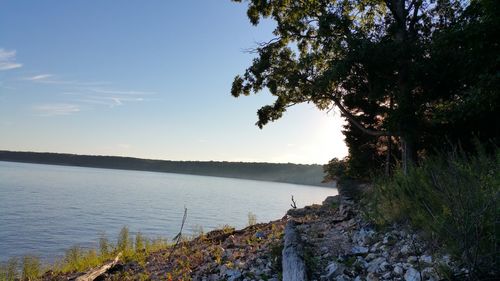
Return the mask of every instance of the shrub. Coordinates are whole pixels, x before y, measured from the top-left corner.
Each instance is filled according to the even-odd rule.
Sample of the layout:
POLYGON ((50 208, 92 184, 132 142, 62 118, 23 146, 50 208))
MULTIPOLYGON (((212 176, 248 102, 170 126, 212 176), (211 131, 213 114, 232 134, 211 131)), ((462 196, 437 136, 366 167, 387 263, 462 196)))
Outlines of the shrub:
POLYGON ((468 155, 457 148, 447 154, 441 154, 426 160, 417 167, 412 167, 405 176, 401 171, 396 171, 392 178, 379 180, 376 184, 370 200, 372 208, 372 215, 374 220, 379 223, 387 223, 408 221, 416 228, 424 230, 428 234, 435 235, 445 245, 447 250, 463 261, 464 265, 468 268, 472 278, 493 274, 498 271, 496 255, 499 251, 497 242, 499 235, 498 225, 500 209, 498 203, 500 184, 500 150, 496 149, 494 155, 488 155, 479 148, 477 154, 468 155))

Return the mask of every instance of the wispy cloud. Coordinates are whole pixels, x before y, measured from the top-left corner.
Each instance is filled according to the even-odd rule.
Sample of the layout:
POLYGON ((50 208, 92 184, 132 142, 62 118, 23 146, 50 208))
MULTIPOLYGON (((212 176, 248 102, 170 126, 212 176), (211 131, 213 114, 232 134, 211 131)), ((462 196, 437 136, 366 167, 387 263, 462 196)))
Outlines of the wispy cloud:
POLYGON ((94 81, 86 82, 87 81, 70 80, 62 79, 52 74, 40 74, 32 76, 19 79, 21 80, 30 81, 32 82, 46 84, 66 85, 69 86, 84 86, 89 87, 94 86, 98 86, 110 84, 109 82, 94 81))
POLYGON ((82 102, 92 104, 101 105, 105 105, 111 107, 120 106, 126 103, 135 102, 142 102, 147 100, 144 96, 156 94, 153 92, 133 90, 121 90, 105 88, 90 88, 85 91, 79 94, 74 92, 64 93, 67 95, 81 96, 74 101, 78 102, 82 102))
POLYGON ((41 116, 55 116, 68 115, 76 113, 80 111, 80 107, 79 106, 75 104, 61 103, 53 103, 49 104, 44 104, 38 105, 33 108, 38 115, 41 116))
POLYGON ((75 101, 93 104, 102 105, 106 105, 110 107, 120 106, 127 102, 140 102, 145 100, 144 98, 140 97, 133 97, 111 96, 96 96, 88 95, 90 96, 85 96, 80 99, 76 99, 75 101))
POLYGON ((22 78, 22 80, 33 81, 45 81, 49 78, 53 76, 52 74, 39 74, 41 75, 37 75, 29 77, 22 78))
POLYGON ((0 71, 13 69, 22 67, 22 64, 16 62, 16 51, 14 50, 6 50, 2 48, 0 48, 0 71))
POLYGON ((150 95, 155 94, 155 92, 141 91, 121 90, 106 89, 98 88, 92 88, 90 90, 96 93, 110 94, 125 95, 150 95))

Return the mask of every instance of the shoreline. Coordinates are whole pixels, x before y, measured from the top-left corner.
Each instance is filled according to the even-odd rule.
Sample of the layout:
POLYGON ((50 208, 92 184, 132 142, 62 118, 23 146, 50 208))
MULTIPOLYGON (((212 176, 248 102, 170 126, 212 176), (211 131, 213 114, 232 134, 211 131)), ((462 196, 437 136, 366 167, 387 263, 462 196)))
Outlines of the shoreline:
MULTIPOLYGON (((298 250, 305 265, 305 270, 309 280, 335 280, 339 281, 356 280, 376 280, 435 281, 443 279, 442 267, 446 266, 453 274, 459 274, 461 269, 445 253, 434 253, 435 248, 422 240, 417 233, 402 225, 394 225, 378 230, 364 219, 359 206, 349 198, 338 196, 330 196, 322 203, 298 209, 290 209, 282 219, 253 225, 240 230, 229 228, 211 231, 189 240, 182 240, 178 247, 170 247, 149 253, 142 262, 127 260, 120 261, 99 277, 99 280, 156 280, 239 280, 243 281, 260 280, 279 281, 286 275, 286 264, 284 247, 286 243, 285 227, 292 228, 296 232, 299 243, 298 250)), ((59 274, 49 271, 43 275, 42 280, 73 280, 87 271, 59 274)))

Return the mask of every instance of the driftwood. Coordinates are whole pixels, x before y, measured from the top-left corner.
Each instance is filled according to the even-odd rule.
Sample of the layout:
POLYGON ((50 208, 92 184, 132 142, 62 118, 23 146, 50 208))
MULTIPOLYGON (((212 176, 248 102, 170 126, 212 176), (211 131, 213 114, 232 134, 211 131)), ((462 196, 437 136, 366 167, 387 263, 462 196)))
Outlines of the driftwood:
POLYGON ((305 262, 303 256, 303 247, 299 235, 296 230, 295 226, 296 224, 294 220, 289 220, 285 228, 284 241, 284 248, 282 252, 283 281, 306 281, 307 279, 305 262))
POLYGON ((111 268, 116 265, 120 258, 122 254, 123 253, 119 253, 115 258, 113 261, 107 263, 100 267, 96 269, 92 270, 85 274, 76 278, 75 281, 92 281, 109 270, 111 268))

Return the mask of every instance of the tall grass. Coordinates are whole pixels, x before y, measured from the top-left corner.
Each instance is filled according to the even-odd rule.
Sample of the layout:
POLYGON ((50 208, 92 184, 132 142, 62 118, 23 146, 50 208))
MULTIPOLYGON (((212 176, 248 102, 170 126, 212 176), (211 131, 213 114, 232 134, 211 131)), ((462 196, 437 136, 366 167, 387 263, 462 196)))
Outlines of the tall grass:
MULTIPOLYGON (((118 236, 116 246, 111 243, 105 234, 101 234, 99 238, 98 249, 85 249, 78 246, 74 246, 68 249, 63 258, 50 267, 53 271, 62 273, 73 272, 81 272, 100 265, 107 261, 112 259, 121 252, 123 262, 136 261, 141 264, 145 263, 148 254, 169 247, 168 243, 164 238, 149 239, 139 232, 134 236, 130 234, 128 227, 123 227, 118 236)), ((40 259, 35 256, 26 256, 21 259, 21 264, 17 258, 11 258, 6 263, 0 264, 0 281, 28 280, 37 280, 45 270, 42 266, 40 259)))
POLYGON ((15 280, 19 276, 18 272, 19 262, 17 258, 10 258, 6 263, 2 264, 0 264, 0 281, 11 281, 15 280))
POLYGON ((136 261, 141 264, 145 263, 146 258, 149 253, 163 249, 169 246, 167 241, 162 238, 151 239, 147 238, 139 232, 133 237, 130 233, 128 227, 123 227, 118 235, 116 245, 113 245, 105 235, 101 234, 99 241, 99 249, 83 249, 77 246, 70 248, 66 253, 65 257, 55 266, 55 270, 59 272, 75 272, 88 270, 90 268, 98 266, 105 262, 114 258, 118 253, 122 253, 122 260, 126 262, 131 261, 136 261))
POLYGON ((28 280, 29 281, 33 280, 37 280, 42 272, 42 265, 40 260, 38 257, 30 255, 22 257, 21 264, 17 258, 13 258, 9 259, 6 263, 0 265, 0 281, 28 280))
POLYGON ((493 154, 487 154, 480 147, 475 155, 465 153, 459 149, 455 149, 450 153, 437 155, 423 162, 418 166, 412 167, 406 175, 397 170, 392 178, 378 180, 369 200, 372 208, 372 215, 374 220, 380 224, 405 221, 410 222, 415 228, 420 229, 437 238, 445 245, 447 251, 463 262, 464 266, 469 270, 471 279, 498 274, 499 232, 500 206, 498 202, 500 186, 500 150, 496 149, 493 154))

